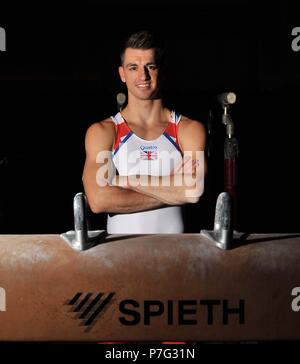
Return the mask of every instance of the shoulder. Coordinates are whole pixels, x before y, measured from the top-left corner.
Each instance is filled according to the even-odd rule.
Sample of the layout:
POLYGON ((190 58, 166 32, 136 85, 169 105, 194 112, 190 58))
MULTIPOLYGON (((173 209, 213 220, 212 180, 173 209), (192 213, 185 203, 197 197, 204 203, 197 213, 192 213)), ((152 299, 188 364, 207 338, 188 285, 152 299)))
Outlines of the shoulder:
POLYGON ((114 132, 114 124, 111 118, 107 118, 101 121, 95 122, 89 126, 86 132, 86 136, 88 137, 91 137, 95 135, 104 134, 109 134, 114 132))
POLYGON ((115 133, 115 129, 114 124, 111 118, 108 118, 98 122, 94 122, 93 124, 89 126, 86 132, 86 139, 87 141, 91 141, 100 137, 110 138, 110 137, 114 138, 115 133))
POLYGON ((193 132, 202 134, 206 134, 206 130, 205 129, 204 124, 197 120, 191 119, 185 116, 182 116, 179 125, 179 129, 184 133, 188 133, 193 132))
POLYGON ((206 136, 206 130, 204 124, 197 120, 191 119, 185 116, 182 116, 179 124, 178 133, 179 144, 183 150, 187 144, 190 145, 190 143, 195 143, 199 145, 199 147, 204 148, 205 144, 206 136))
POLYGON ((92 148, 96 146, 101 149, 105 147, 110 149, 114 141, 115 135, 115 129, 114 124, 110 117, 99 122, 95 122, 89 126, 86 132, 85 139, 85 143, 87 148, 92 148))

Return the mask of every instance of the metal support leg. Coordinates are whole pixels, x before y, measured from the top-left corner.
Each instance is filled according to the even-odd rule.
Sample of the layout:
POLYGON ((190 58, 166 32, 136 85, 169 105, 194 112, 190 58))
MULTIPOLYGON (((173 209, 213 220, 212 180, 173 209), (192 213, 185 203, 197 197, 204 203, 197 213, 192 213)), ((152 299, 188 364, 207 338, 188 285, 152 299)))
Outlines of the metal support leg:
POLYGON ((221 249, 228 250, 236 247, 242 243, 243 238, 247 236, 247 234, 239 232, 233 230, 232 224, 231 199, 229 193, 223 191, 218 197, 216 205, 214 225, 214 230, 201 230, 200 234, 211 240, 221 249))
POLYGON ((86 196, 82 193, 77 193, 74 198, 73 208, 74 210, 74 231, 69 231, 60 235, 73 249, 81 251, 88 249, 100 243, 102 239, 106 236, 106 231, 102 230, 88 231, 87 206, 86 196))
POLYGON ((219 248, 225 249, 229 249, 232 237, 231 224, 231 210, 230 197, 227 192, 223 192, 218 196, 215 213, 214 227, 214 231, 205 230, 201 230, 201 234, 209 239, 214 241, 219 248))

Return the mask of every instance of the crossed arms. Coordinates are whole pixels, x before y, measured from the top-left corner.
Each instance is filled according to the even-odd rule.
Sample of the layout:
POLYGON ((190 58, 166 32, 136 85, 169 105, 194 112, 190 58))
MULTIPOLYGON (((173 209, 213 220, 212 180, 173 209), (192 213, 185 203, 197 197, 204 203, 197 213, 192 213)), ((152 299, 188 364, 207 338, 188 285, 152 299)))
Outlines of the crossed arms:
POLYGON ((86 160, 83 173, 83 182, 85 191, 91 210, 95 213, 105 212, 116 213, 128 213, 148 210, 157 208, 166 205, 179 205, 187 203, 196 203, 199 199, 203 192, 204 186, 205 162, 204 156, 205 142, 205 131, 203 125, 198 122, 184 118, 180 123, 178 135, 181 149, 183 152, 188 151, 188 156, 184 157, 184 161, 182 165, 176 167, 172 175, 156 177, 152 176, 115 176, 108 184, 108 173, 100 182, 97 176, 99 168, 107 166, 111 161, 111 153, 114 137, 114 127, 111 121, 108 119, 100 123, 95 123, 88 129, 85 140, 86 154, 86 160), (102 151, 107 151, 107 160, 101 163, 97 163, 97 154, 102 151))

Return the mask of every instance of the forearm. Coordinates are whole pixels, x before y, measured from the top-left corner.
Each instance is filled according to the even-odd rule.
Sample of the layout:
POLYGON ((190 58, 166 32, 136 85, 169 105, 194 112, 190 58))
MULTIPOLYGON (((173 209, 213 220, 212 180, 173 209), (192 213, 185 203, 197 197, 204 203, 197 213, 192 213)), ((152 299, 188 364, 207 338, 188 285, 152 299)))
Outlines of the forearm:
POLYGON ((145 195, 159 200, 164 203, 170 205, 180 205, 186 203, 194 203, 198 201, 203 192, 204 184, 203 180, 199 178, 194 174, 188 174, 184 175, 176 174, 175 175, 165 176, 118 176, 114 179, 113 184, 145 195))
POLYGON ((91 193, 87 193, 87 197, 91 208, 94 213, 108 212, 111 213, 129 213, 142 211, 154 209, 162 206, 165 204, 163 202, 153 197, 140 193, 136 191, 119 187, 113 186, 109 186, 105 187, 101 187, 91 193))

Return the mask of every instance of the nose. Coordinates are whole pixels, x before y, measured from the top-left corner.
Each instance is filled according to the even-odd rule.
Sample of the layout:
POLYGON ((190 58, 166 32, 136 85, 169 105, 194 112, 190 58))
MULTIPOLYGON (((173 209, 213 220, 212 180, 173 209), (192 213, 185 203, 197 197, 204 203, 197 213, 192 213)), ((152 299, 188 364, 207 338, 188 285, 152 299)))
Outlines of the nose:
POLYGON ((139 71, 139 79, 144 80, 149 80, 150 78, 150 74, 148 69, 145 65, 145 67, 141 67, 139 71))

